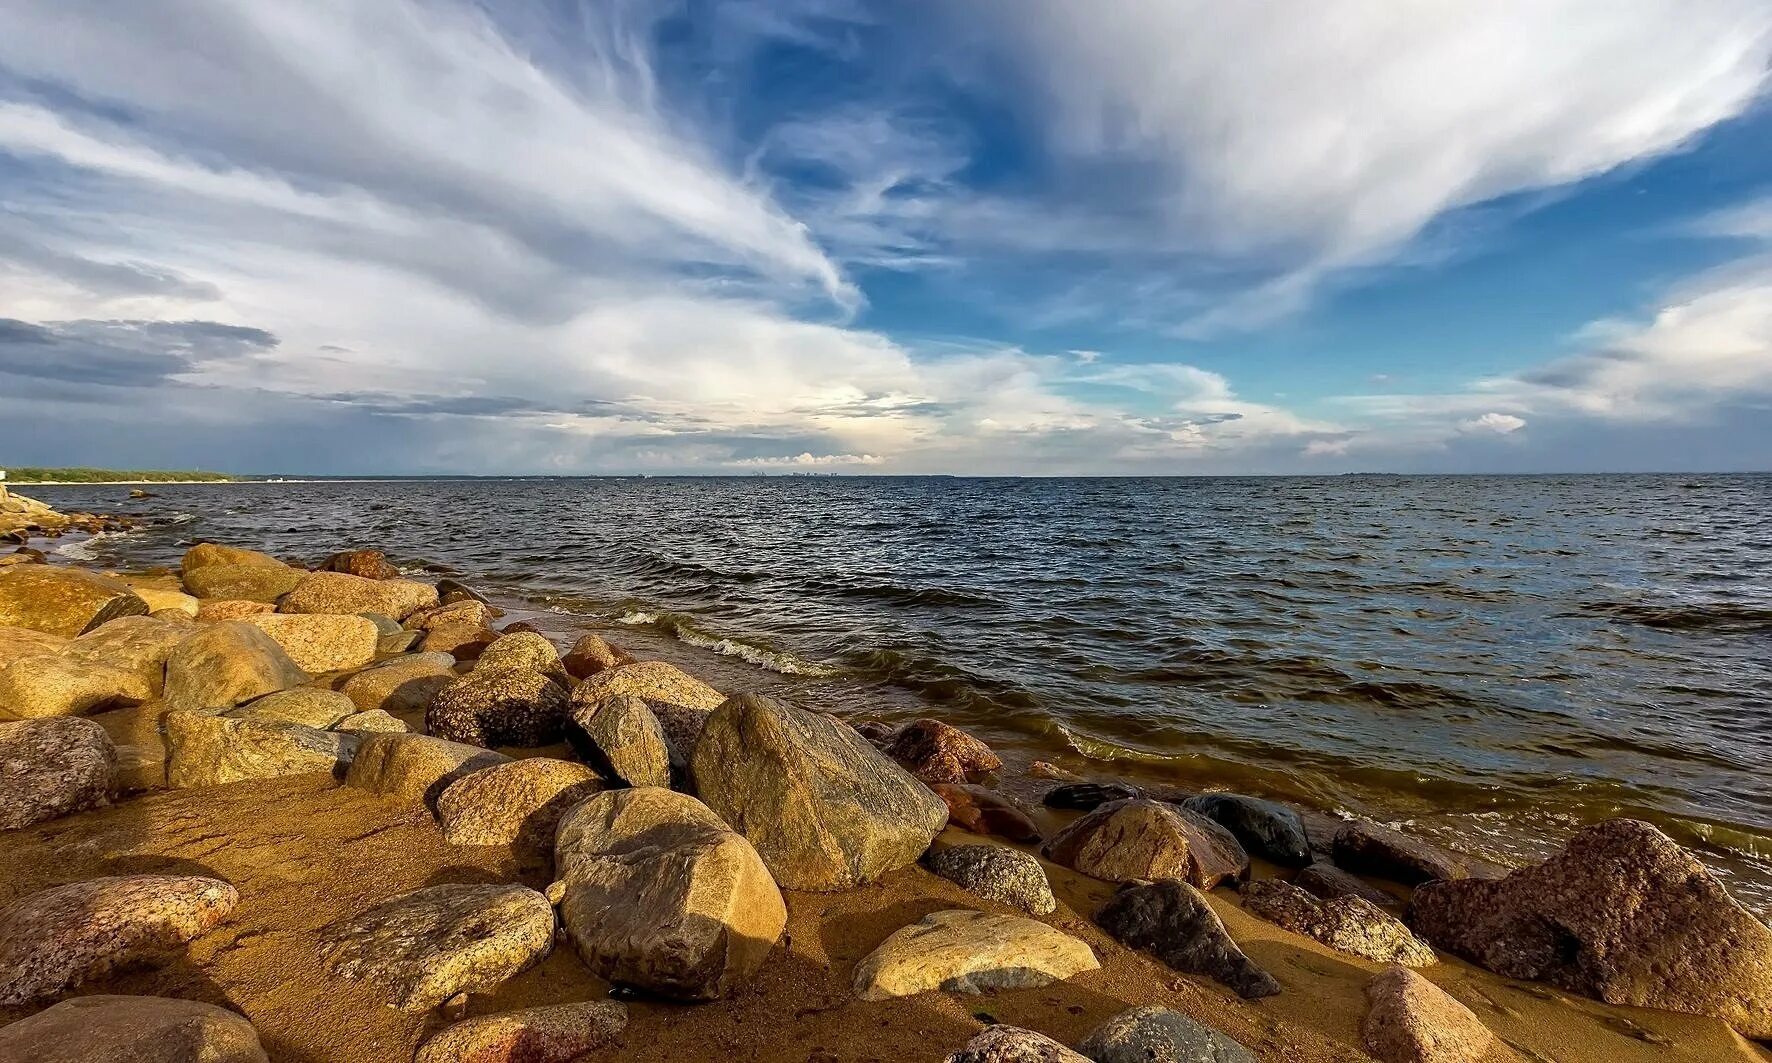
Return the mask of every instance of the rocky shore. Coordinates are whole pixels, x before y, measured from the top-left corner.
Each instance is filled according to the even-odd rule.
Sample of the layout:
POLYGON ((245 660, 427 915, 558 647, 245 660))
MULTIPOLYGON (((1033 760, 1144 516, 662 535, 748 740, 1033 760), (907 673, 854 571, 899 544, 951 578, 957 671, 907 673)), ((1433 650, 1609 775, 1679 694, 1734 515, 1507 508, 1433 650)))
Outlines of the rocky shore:
POLYGON ((298 564, 240 547, 198 544, 175 572, 104 574, 15 553, 0 572, 0 1062, 401 1060, 546 1063, 666 1059, 1085 1061, 1763 1059, 1772 1031, 1772 934, 1697 860, 1649 824, 1619 819, 1592 825, 1540 866, 1496 870, 1375 823, 1327 821, 1251 795, 1150 790, 1034 764, 1039 803, 1010 797, 1004 762, 979 739, 934 718, 895 726, 709 684, 670 663, 635 659, 594 632, 558 640, 460 583, 411 581, 376 550, 354 549, 298 564))

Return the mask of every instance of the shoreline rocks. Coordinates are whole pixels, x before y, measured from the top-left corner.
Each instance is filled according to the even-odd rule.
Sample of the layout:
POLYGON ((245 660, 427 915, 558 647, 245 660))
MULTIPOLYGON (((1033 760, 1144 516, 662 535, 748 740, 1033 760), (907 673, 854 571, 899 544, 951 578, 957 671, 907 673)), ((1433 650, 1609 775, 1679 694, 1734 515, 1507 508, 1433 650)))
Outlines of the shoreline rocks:
POLYGON ((109 802, 117 767, 117 752, 110 737, 99 724, 86 719, 53 718, 0 724, 0 832, 15 830, 82 810, 103 806, 109 802))
POLYGON ((1361 1029, 1365 1048, 1382 1063, 1467 1063, 1485 1058, 1497 1043, 1497 1038, 1468 1007, 1418 974, 1403 967, 1393 967, 1372 978, 1365 990, 1371 1007, 1361 1029))
POLYGON ((1266 921, 1313 939, 1333 950, 1376 962, 1413 967, 1430 966, 1438 961, 1433 948, 1416 937, 1402 921, 1361 897, 1349 896, 1323 900, 1298 887, 1279 880, 1268 879, 1247 883, 1242 890, 1243 907, 1266 921))
POLYGON ((1100 964, 1087 944, 1038 921, 1017 916, 999 915, 961 909, 934 912, 896 932, 860 962, 854 974, 854 990, 861 1000, 876 1001, 936 990, 974 994, 990 990, 1039 987, 1099 968, 1100 964))
POLYGON ((1041 848, 1047 859, 1109 883, 1174 878, 1206 890, 1223 882, 1244 880, 1250 872, 1250 860, 1234 837, 1216 822, 1169 803, 1140 798, 1106 803, 1067 826, 1041 848))
POLYGON ((30 1017, 0 1027, 0 1058, 10 1063, 95 1063, 125 1060, 132 1063, 268 1063, 268 1057, 251 1023, 232 1011, 196 1001, 150 996, 91 995, 68 999, 30 1017))
POLYGON ((965 845, 930 851, 923 859, 923 864, 932 872, 981 897, 1014 907, 1033 915, 1046 915, 1053 912, 1057 905, 1046 875, 1036 858, 1020 851, 992 845, 965 845))
POLYGON ((1122 887, 1095 916, 1095 921, 1126 946, 1150 952, 1171 968, 1185 973, 1205 975, 1225 985, 1245 999, 1257 999, 1281 993, 1280 983, 1246 956, 1231 937, 1203 894, 1187 882, 1170 879, 1122 887))

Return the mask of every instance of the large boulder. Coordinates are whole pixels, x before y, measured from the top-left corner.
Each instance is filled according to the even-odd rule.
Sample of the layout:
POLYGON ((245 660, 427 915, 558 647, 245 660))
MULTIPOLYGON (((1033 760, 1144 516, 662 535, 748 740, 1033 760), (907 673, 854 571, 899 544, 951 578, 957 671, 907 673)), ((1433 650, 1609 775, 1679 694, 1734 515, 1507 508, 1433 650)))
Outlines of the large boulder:
POLYGON ((85 719, 53 718, 0 724, 0 831, 12 830, 108 803, 118 760, 112 740, 99 724, 85 719))
POLYGON ((608 643, 596 633, 587 633, 578 639, 563 657, 563 664, 569 674, 576 679, 585 679, 600 672, 635 662, 633 657, 608 643))
POLYGON ((0 670, 0 719, 29 719, 81 715, 140 704, 153 697, 153 690, 138 672, 94 662, 81 661, 59 654, 55 656, 33 657, 16 661, 0 670))
POLYGON ((345 784, 376 794, 433 805, 444 790, 455 781, 474 772, 511 761, 507 756, 487 749, 418 734, 376 734, 364 736, 345 776, 345 784))
POLYGON ((69 999, 25 1019, 0 1027, 0 1059, 13 1063, 266 1063, 268 1058, 252 1025, 240 1015, 217 1006, 196 1001, 150 996, 91 995, 69 999))
POLYGON ((924 718, 901 726, 883 745, 881 750, 922 781, 929 784, 962 783, 1001 769, 1001 761, 984 743, 963 731, 937 720, 924 718))
POLYGON ((707 684, 664 662, 646 661, 622 665, 595 673, 584 680, 576 690, 583 689, 585 700, 597 700, 618 695, 633 695, 646 700, 649 704, 658 703, 711 711, 725 702, 725 696, 707 684))
POLYGON ((327 928, 322 937, 321 952, 329 970, 339 977, 372 983, 396 1009, 424 1012, 458 995, 488 990, 542 961, 552 947, 555 914, 545 895, 521 885, 489 884, 448 884, 421 889, 384 902, 327 928))
POLYGON ((163 690, 166 664, 176 647, 199 630, 188 621, 161 619, 149 616, 132 616, 113 620, 69 642, 61 655, 70 660, 122 669, 136 674, 151 697, 159 697, 163 690))
POLYGON ((1046 875, 1038 860, 1024 852, 994 845, 963 845, 928 851, 922 863, 932 872, 979 896, 1020 909, 1034 915, 1048 915, 1056 909, 1056 902, 1046 875))
POLYGON ((189 547, 182 557, 180 567, 182 573, 186 575, 204 568, 247 565, 288 567, 280 560, 264 552, 205 542, 189 547))
POLYGON ((882 1000, 936 990, 977 994, 988 990, 1039 987, 1101 966, 1087 944, 1044 923, 1022 917, 965 910, 936 911, 891 935, 856 967, 853 979, 854 990, 862 1000, 882 1000))
MULTIPOLYGON (((272 605, 296 587, 306 575, 303 571, 273 560, 269 563, 211 565, 184 573, 183 584, 186 591, 200 599, 258 603, 272 605)), ((199 618, 203 617, 204 609, 199 605, 199 618)))
POLYGON ((599 770, 628 786, 669 787, 671 779, 670 753, 659 720, 641 698, 625 695, 587 703, 574 694, 565 735, 576 753, 599 770))
POLYGON ((382 710, 410 722, 421 721, 430 703, 439 692, 456 681, 453 657, 439 653, 420 653, 398 657, 358 672, 345 680, 339 689, 362 711, 382 710))
POLYGON ((1240 950, 1202 892, 1188 883, 1171 878, 1159 881, 1123 886, 1095 915, 1095 921, 1124 945, 1148 951, 1174 970, 1211 977, 1248 1000, 1279 994, 1281 985, 1240 950))
POLYGON ((379 636, 375 623, 366 617, 354 615, 269 613, 246 617, 242 621, 267 633, 300 668, 312 674, 354 669, 368 664, 376 657, 379 636))
MULTIPOLYGON (((416 631, 428 631, 445 627, 469 627, 491 631, 491 626, 496 614, 490 606, 478 601, 469 600, 448 603, 422 608, 405 617, 402 623, 403 628, 416 631)), ((493 638, 497 637, 497 632, 491 632, 493 638)))
POLYGON ((0 625, 18 626, 70 639, 118 617, 147 614, 147 604, 119 579, 69 567, 46 565, 18 565, 0 568, 0 625))
POLYGON ((592 972, 611 981, 677 999, 704 1000, 728 995, 756 973, 785 926, 786 911, 780 892, 753 847, 697 799, 662 788, 635 788, 602 792, 578 804, 559 823, 555 846, 556 882, 550 893, 558 897, 562 922, 569 940, 592 972))
POLYGON ((0 670, 17 661, 34 657, 57 656, 70 640, 65 637, 18 626, 0 625, 0 670))
POLYGON ((471 673, 437 693, 426 710, 426 727, 432 734, 453 741, 482 746, 540 746, 561 740, 568 711, 568 696, 560 686, 540 672, 514 669, 471 673))
POLYGON ((374 580, 339 572, 316 572, 307 574, 279 603, 279 611, 287 613, 353 614, 373 612, 401 620, 419 609, 438 604, 436 589, 430 585, 415 581, 400 579, 374 580))
POLYGON ((1169 803, 1140 798, 1106 803, 1066 827, 1043 847, 1043 854, 1052 861, 1098 879, 1117 882, 1175 878, 1205 889, 1248 876, 1250 860, 1234 837, 1216 822, 1169 803))
POLYGON ((564 689, 569 685, 569 680, 556 647, 542 635, 531 632, 515 632, 499 636, 483 649, 476 660, 474 672, 487 674, 504 671, 537 672, 550 678, 564 689))
POLYGON ((1472 1063, 1487 1058, 1497 1045, 1497 1038, 1470 1009, 1422 976, 1403 967, 1393 967, 1374 977, 1368 984, 1365 991, 1371 1005, 1362 1030, 1365 1048, 1382 1063, 1472 1063))
POLYGON ((215 786, 250 779, 274 778, 313 773, 339 774, 351 762, 359 737, 276 720, 244 719, 181 711, 168 714, 163 720, 168 744, 167 779, 173 789, 215 786))
POLYGON ((1578 832, 1562 851, 1537 866, 1518 870, 1498 880, 1474 879, 1429 882, 1417 888, 1409 905, 1408 923, 1430 942, 1510 978, 1540 980, 1614 1004, 1721 1017, 1749 1038, 1772 1039, 1772 930, 1736 902, 1705 866, 1655 827, 1637 820, 1613 819, 1578 832))
POLYGON ((1467 878, 1472 874, 1469 861, 1402 832, 1365 821, 1353 821, 1338 829, 1332 843, 1334 863, 1345 870, 1390 880, 1405 885, 1414 885, 1433 879, 1453 880, 1467 878))
POLYGON ((453 781, 437 798, 437 814, 447 840, 456 845, 519 845, 544 851, 552 847, 559 818, 573 806, 607 786, 600 774, 583 764, 549 758, 526 758, 488 767, 453 781))
POLYGON ((617 1041, 627 1022, 626 1006, 616 1001, 584 1001, 485 1015, 455 1023, 425 1042, 418 1051, 413 1063, 574 1063, 593 1051, 617 1041))
POLYGON ((176 956, 185 944, 227 918, 238 902, 238 894, 229 883, 207 877, 145 875, 91 879, 32 893, 0 910, 0 1006, 28 1003, 56 995, 121 967, 160 964, 176 956))
POLYGON ((1302 820, 1294 810, 1277 803, 1239 794, 1219 792, 1199 795, 1183 801, 1183 807, 1218 823, 1226 828, 1249 853, 1284 867, 1301 868, 1311 863, 1313 858, 1302 820))
POLYGON ((959 1050, 946 1057, 945 1063, 1092 1063, 1087 1058, 1044 1035, 1030 1030, 1003 1025, 992 1025, 973 1037, 959 1050))
MULTIPOLYGON (((918 860, 947 821, 947 808, 942 801, 853 730, 822 716, 754 694, 729 698, 707 720, 693 753, 692 772, 696 791, 707 804, 753 844, 779 883, 786 889, 821 891, 845 890, 918 860)), ((585 680, 588 684, 626 670, 620 667, 585 680)))
POLYGON ((1179 1012, 1159 1005, 1147 1005, 1116 1014, 1090 1033, 1078 1047, 1095 1063, 1256 1063, 1256 1057, 1243 1045, 1179 1012))
POLYGON ((163 701, 169 711, 183 710, 221 712, 263 695, 305 684, 309 677, 268 634, 243 621, 225 621, 203 626, 174 649, 167 659, 163 701))
POLYGON ((1243 887, 1243 904, 1248 911, 1285 929, 1311 938, 1331 949, 1380 963, 1393 963, 1413 967, 1427 966, 1438 962, 1432 947, 1416 937, 1402 921, 1361 897, 1347 896, 1324 901, 1294 885, 1274 879, 1252 881, 1243 887))
POLYGON ((212 622, 230 620, 238 620, 250 616, 274 612, 275 608, 274 602, 242 599, 218 599, 200 599, 196 617, 200 622, 212 622))
POLYGON ((358 711, 351 699, 340 692, 314 687, 297 687, 263 696, 225 714, 232 718, 293 723, 312 728, 329 729, 358 711))

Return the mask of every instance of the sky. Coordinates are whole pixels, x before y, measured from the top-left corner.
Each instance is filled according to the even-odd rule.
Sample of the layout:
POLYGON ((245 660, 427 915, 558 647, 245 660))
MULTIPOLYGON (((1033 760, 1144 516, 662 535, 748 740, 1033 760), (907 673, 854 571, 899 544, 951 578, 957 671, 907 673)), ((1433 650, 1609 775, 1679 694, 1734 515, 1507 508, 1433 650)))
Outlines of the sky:
POLYGON ((849 1, 161 0, 0 0, 0 463, 326 474, 786 473, 1133 474, 1772 470, 1772 4, 1762 0, 1285 0, 973 0, 960 4, 849 1))

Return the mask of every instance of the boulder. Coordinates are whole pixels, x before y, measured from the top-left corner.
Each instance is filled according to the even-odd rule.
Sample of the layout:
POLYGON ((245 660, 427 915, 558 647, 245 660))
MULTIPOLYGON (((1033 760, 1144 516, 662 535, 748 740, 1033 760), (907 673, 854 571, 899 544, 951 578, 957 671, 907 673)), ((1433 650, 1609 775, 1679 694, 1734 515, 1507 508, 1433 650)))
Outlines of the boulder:
POLYGON ((935 911, 892 935, 857 965, 853 980, 855 992, 863 1000, 876 1001, 936 990, 977 994, 988 990, 1039 987, 1101 966, 1087 944, 1044 923, 1022 917, 965 910, 935 911))
POLYGON ((364 712, 355 712, 333 724, 331 729, 349 733, 380 733, 401 734, 410 733, 410 727, 403 721, 381 710, 377 709, 364 712))
POLYGON ((1309 937, 1334 950, 1379 963, 1391 963, 1414 967, 1427 966, 1438 962, 1433 949, 1414 935, 1402 921, 1360 897, 1346 896, 1325 901, 1290 883, 1269 879, 1246 883, 1242 895, 1246 910, 1289 931, 1309 937))
POLYGON ((472 745, 537 747, 561 740, 568 709, 566 691, 540 672, 520 670, 496 670, 471 673, 446 687, 433 698, 426 712, 426 730, 439 737, 472 745))
POLYGON ((245 619, 245 617, 275 612, 274 602, 242 599, 204 599, 199 601, 197 620, 204 622, 245 619))
POLYGON ((1098 879, 1113 882, 1175 878, 1205 889, 1248 876, 1249 858, 1231 834, 1215 822, 1171 804, 1142 798, 1106 803, 1066 827, 1043 847, 1043 854, 1052 861, 1098 879))
POLYGON ((563 658, 563 664, 567 672, 576 679, 583 679, 601 672, 635 662, 632 656, 612 646, 596 633, 587 633, 578 639, 563 658))
POLYGON ((355 704, 341 692, 312 687, 297 687, 263 696, 225 714, 231 718, 288 722, 322 730, 334 727, 343 719, 357 711, 355 704))
POLYGON ((1327 862, 1317 861, 1299 871, 1293 880, 1294 884, 1320 898, 1329 899, 1346 896, 1355 896, 1382 907, 1394 907, 1399 903, 1398 898, 1327 862))
POLYGON ((881 750, 925 783, 963 783, 1001 768, 1001 761, 984 743, 963 731, 937 720, 924 718, 909 723, 898 729, 884 744, 881 750))
POLYGON ((194 619, 198 614, 200 607, 200 600, 194 596, 173 588, 149 586, 131 581, 132 590, 148 605, 150 615, 176 613, 194 619))
POLYGON ((1094 1063, 1256 1063, 1256 1057, 1243 1045, 1177 1011, 1157 1005, 1148 1005, 1119 1013, 1091 1032, 1078 1047, 1094 1063))
POLYGON ((101 725, 86 719, 53 718, 0 724, 0 831, 14 830, 109 802, 118 757, 112 741, 101 725))
POLYGON ((283 562, 264 552, 207 542, 195 545, 188 549, 182 557, 180 566, 181 572, 187 575, 194 571, 211 567, 248 565, 289 567, 283 562))
POLYGON ((495 615, 492 609, 483 603, 475 601, 460 601, 422 608, 405 617, 402 623, 403 628, 418 631, 430 631, 437 628, 462 626, 490 631, 495 615))
POLYGON ((378 794, 432 805, 446 788, 455 781, 474 772, 509 762, 510 758, 490 750, 417 734, 376 734, 364 736, 344 780, 347 785, 378 794))
POLYGON ((438 692, 457 681, 453 659, 445 654, 421 653, 394 658, 358 672, 344 681, 339 688, 361 711, 381 710, 402 719, 422 721, 424 712, 438 692))
POLYGON ((1365 990, 1371 1005, 1362 1030, 1365 1047, 1380 1063, 1475 1063, 1486 1058, 1497 1046, 1497 1038, 1470 1009, 1417 973, 1402 967, 1393 967, 1372 978, 1365 990))
POLYGON ((147 614, 148 606, 121 580, 75 568, 49 565, 17 565, 0 569, 0 625, 22 627, 70 639, 118 617, 147 614))
POLYGON ((642 699, 627 694, 587 704, 574 695, 565 736, 579 756, 602 772, 628 786, 645 787, 669 787, 671 779, 670 753, 659 721, 642 699))
POLYGON ((81 715, 139 704, 152 698, 154 692, 137 671, 57 655, 25 658, 0 669, 0 719, 30 719, 81 715))
POLYGON ((1190 884, 1174 879, 1123 886, 1097 913, 1094 920, 1127 947, 1149 951, 1168 966, 1184 973, 1205 975, 1229 987, 1244 999, 1257 999, 1278 994, 1282 988, 1274 978, 1251 961, 1235 943, 1203 894, 1190 884))
POLYGON ((388 561, 382 551, 374 549, 357 549, 333 553, 323 560, 316 570, 321 571, 345 573, 372 580, 398 579, 401 575, 400 569, 388 561))
POLYGON ((135 673, 151 697, 159 697, 163 690, 166 663, 175 648, 198 630, 187 620, 168 620, 145 616, 132 616, 113 620, 69 642, 61 655, 71 660, 120 668, 135 673))
MULTIPOLYGON (((267 564, 213 565, 184 573, 183 584, 185 590, 200 599, 216 599, 273 604, 296 587, 305 575, 304 571, 279 563, 267 564)), ((199 616, 203 615, 200 605, 199 616)))
POLYGON ((370 621, 376 628, 378 639, 393 635, 404 633, 406 630, 399 621, 379 613, 371 612, 365 612, 358 615, 370 621))
POLYGON ((222 785, 243 780, 271 778, 322 772, 338 775, 350 762, 357 746, 357 736, 321 730, 279 720, 241 719, 182 711, 169 713, 164 720, 168 748, 167 779, 172 788, 190 788, 222 785))
MULTIPOLYGON (((421 648, 423 633, 403 630, 396 633, 380 636, 377 642, 377 656, 384 658, 405 654, 421 648)), ((451 653, 451 659, 455 659, 451 653)))
POLYGON ((6 625, 0 627, 0 670, 17 661, 35 657, 56 656, 70 640, 61 636, 23 627, 6 625))
POLYGON ((994 835, 1025 843, 1039 842, 1041 836, 1040 829, 1030 816, 1010 798, 994 790, 974 784, 935 783, 929 787, 947 805, 950 823, 977 834, 994 835))
POLYGON ((979 896, 1037 915, 1048 915, 1056 909, 1056 902, 1046 875, 1038 860, 1024 852, 994 845, 963 845, 928 851, 922 863, 932 872, 979 896))
POLYGON ((763 962, 785 926, 786 910, 779 891, 753 846, 695 798, 661 788, 645 787, 604 792, 577 804, 559 823, 555 852, 557 882, 550 892, 558 896, 564 932, 588 967, 601 978, 676 999, 704 1000, 727 996, 749 979, 763 962))
POLYGON ((505 845, 519 843, 526 847, 546 851, 553 846, 556 824, 569 808, 607 786, 601 775, 585 765, 551 758, 527 758, 488 767, 451 782, 437 799, 437 814, 449 843, 459 845, 505 845))
POLYGON ((1218 823, 1235 836, 1246 851, 1283 867, 1300 868, 1310 864, 1313 858, 1302 820, 1294 810, 1273 802, 1234 793, 1208 793, 1189 798, 1182 803, 1183 807, 1218 823))
POLYGON ((353 669, 369 664, 376 656, 379 636, 372 620, 356 615, 271 613, 245 617, 241 622, 253 625, 271 636, 297 666, 310 673, 321 673, 353 669))
POLYGON ((267 633, 243 621, 225 621, 204 626, 178 645, 167 659, 163 702, 169 711, 225 711, 260 696, 304 684, 310 678, 267 633))
POLYGON ((517 671, 542 673, 566 690, 570 684, 558 651, 550 641, 541 635, 528 632, 519 632, 497 636, 478 656, 474 672, 486 673, 517 671))
POLYGON ((251 1023, 232 1011, 196 1001, 150 996, 92 995, 66 1000, 30 1017, 0 1028, 0 1059, 14 1063, 268 1063, 268 1058, 251 1023))
POLYGON ((1503 878, 1429 882, 1417 888, 1409 904, 1408 923, 1428 941, 1507 977, 1539 980, 1610 1003, 1720 1017, 1748 1038, 1772 1039, 1772 930, 1741 906, 1703 864, 1654 827, 1638 820, 1613 819, 1578 832, 1560 852, 1539 865, 1514 871, 1503 878))
MULTIPOLYGON (((786 889, 829 891, 848 889, 917 860, 947 821, 947 809, 940 799, 852 730, 815 714, 756 695, 739 695, 727 700, 708 718, 693 753, 692 772, 696 791, 725 821, 751 841, 778 882, 786 889)), ((637 666, 625 666, 591 677, 587 685, 637 666)))
POLYGON ((648 700, 647 705, 659 723, 666 745, 672 770, 680 777, 687 776, 696 745, 712 711, 648 700))
POLYGON ((353 614, 373 612, 402 620, 419 609, 438 604, 435 587, 420 582, 402 579, 374 580, 339 572, 307 573, 279 603, 279 612, 305 614, 353 614))
POLYGON ((484 1015, 453 1024, 424 1043, 415 1056, 414 1063, 574 1063, 590 1052, 616 1042, 627 1024, 626 1006, 616 1001, 584 1001, 484 1015))
POLYGON ((1091 811, 1104 804, 1141 797, 1142 793, 1137 787, 1118 783, 1077 782, 1064 784, 1047 791, 1042 798, 1042 804, 1052 808, 1091 811))
POLYGON ((1405 885, 1414 885, 1433 879, 1462 879, 1470 876, 1469 862, 1423 840, 1366 821, 1353 821, 1337 830, 1332 843, 1334 863, 1345 870, 1390 880, 1405 885))
POLYGON ((1046 1036, 1030 1030, 996 1024, 987 1028, 972 1038, 963 1047, 946 1058, 946 1063, 1092 1063, 1088 1059, 1046 1036))
POLYGON ((707 684, 664 662, 645 661, 604 670, 585 679, 579 688, 586 688, 584 696, 588 701, 625 694, 641 697, 650 704, 661 703, 705 710, 717 709, 725 700, 725 696, 707 684))
POLYGON ((238 893, 227 882, 205 877, 145 875, 100 878, 58 886, 25 896, 0 911, 0 1006, 29 1003, 53 996, 122 967, 159 965, 177 955, 185 944, 226 919, 238 902, 238 893))
POLYGON ((416 644, 425 653, 448 653, 454 660, 464 662, 476 660, 500 635, 489 627, 466 624, 440 624, 424 631, 416 644))
MULTIPOLYGON (((450 578, 443 578, 436 581, 440 600, 444 604, 453 604, 466 601, 471 601, 491 605, 483 595, 460 581, 450 578)), ((493 617, 502 616, 502 611, 493 606, 493 617)))
POLYGON ((371 983, 400 1011, 427 1011, 457 995, 488 990, 542 961, 552 947, 555 915, 545 895, 521 885, 489 884, 448 884, 421 889, 384 902, 324 930, 320 951, 329 970, 340 978, 371 983))

